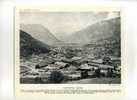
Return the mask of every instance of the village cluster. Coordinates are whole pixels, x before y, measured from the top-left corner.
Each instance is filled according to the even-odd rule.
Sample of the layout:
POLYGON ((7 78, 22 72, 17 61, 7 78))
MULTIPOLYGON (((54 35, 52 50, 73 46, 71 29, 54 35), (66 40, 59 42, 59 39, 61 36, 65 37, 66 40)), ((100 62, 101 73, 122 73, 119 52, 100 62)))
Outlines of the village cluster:
POLYGON ((78 48, 71 48, 63 47, 63 49, 58 47, 59 48, 54 48, 51 52, 47 54, 33 55, 29 61, 30 62, 24 61, 22 60, 20 72, 21 77, 20 81, 26 83, 24 82, 31 83, 44 83, 42 84, 49 83, 65 83, 69 81, 74 81, 83 79, 96 78, 120 78, 121 76, 121 67, 120 69, 121 64, 120 59, 119 57, 109 56, 104 56, 100 58, 93 55, 95 53, 91 51, 93 50, 88 49, 87 51, 77 47, 78 48), (31 66, 32 67, 27 67, 27 66, 31 66))

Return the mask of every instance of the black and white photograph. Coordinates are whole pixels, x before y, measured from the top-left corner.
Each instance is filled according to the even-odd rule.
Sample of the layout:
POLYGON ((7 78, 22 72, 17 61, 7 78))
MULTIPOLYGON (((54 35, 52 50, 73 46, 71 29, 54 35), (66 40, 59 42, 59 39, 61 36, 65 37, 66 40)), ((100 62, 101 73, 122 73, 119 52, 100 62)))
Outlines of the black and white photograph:
POLYGON ((57 11, 55 12, 51 11, 45 12, 47 11, 30 11, 25 10, 19 12, 19 37, 20 47, 19 51, 20 59, 20 66, 18 66, 20 71, 20 84, 121 84, 121 12, 119 11, 71 11, 61 12, 57 11))

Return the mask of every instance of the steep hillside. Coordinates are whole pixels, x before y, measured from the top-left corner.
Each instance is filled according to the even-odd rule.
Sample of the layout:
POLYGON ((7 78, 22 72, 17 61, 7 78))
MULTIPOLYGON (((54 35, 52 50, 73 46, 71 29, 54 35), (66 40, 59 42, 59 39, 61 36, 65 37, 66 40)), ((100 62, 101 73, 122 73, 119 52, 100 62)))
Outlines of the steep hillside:
POLYGON ((70 36, 65 39, 65 42, 74 43, 79 43, 84 44, 95 43, 101 40, 105 40, 107 39, 119 41, 120 39, 120 18, 118 17, 116 18, 115 18, 107 20, 103 20, 92 25, 91 25, 84 29, 74 33, 70 36))
POLYGON ((42 25, 38 24, 21 24, 20 27, 20 29, 25 31, 26 32, 31 34, 34 38, 43 42, 44 43, 48 44, 49 45, 53 45, 61 42, 46 28, 42 25))
POLYGON ((34 38, 26 32, 22 30, 20 30, 20 56, 22 57, 26 57, 33 54, 48 53, 50 51, 49 46, 45 44, 34 38))

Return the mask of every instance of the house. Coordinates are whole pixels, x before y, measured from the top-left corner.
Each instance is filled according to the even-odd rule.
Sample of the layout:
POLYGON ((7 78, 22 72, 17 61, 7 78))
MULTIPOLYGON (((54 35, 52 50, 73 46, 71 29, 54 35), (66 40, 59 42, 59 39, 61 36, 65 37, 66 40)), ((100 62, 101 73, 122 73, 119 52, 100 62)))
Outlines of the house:
POLYGON ((49 58, 46 59, 46 60, 39 62, 41 63, 36 64, 35 69, 37 69, 45 67, 49 65, 50 64, 54 64, 55 62, 53 59, 49 58))
POLYGON ((55 62, 56 65, 60 66, 60 69, 69 67, 70 65, 70 64, 62 62, 55 62))

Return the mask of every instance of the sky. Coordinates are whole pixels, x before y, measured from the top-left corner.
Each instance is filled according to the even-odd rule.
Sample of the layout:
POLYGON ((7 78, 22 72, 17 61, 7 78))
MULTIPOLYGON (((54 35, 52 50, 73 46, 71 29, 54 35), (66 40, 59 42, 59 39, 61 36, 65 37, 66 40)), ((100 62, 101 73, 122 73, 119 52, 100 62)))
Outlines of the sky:
POLYGON ((52 33, 56 36, 59 37, 60 37, 65 34, 65 35, 69 35, 75 32, 85 28, 101 20, 106 19, 112 18, 115 17, 120 16, 118 12, 28 12, 30 11, 26 12, 20 12, 20 24, 39 24, 43 25, 46 28, 52 33))

